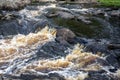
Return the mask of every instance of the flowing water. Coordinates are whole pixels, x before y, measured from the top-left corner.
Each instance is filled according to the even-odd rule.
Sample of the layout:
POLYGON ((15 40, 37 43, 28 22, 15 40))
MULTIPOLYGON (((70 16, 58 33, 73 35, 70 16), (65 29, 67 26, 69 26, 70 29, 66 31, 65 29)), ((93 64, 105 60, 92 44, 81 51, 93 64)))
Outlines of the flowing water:
MULTIPOLYGON (((80 37, 89 38, 106 39, 114 42, 115 41, 120 39, 119 32, 117 29, 114 29, 114 25, 113 25, 102 16, 92 16, 89 14, 85 14, 88 12, 93 12, 91 11, 95 9, 93 8, 82 8, 79 6, 70 6, 70 5, 66 7, 66 4, 65 6, 51 3, 47 3, 43 5, 40 4, 30 5, 24 9, 17 12, 15 13, 21 17, 13 20, 17 21, 17 23, 11 24, 17 29, 9 29, 16 33, 11 33, 11 31, 2 29, 3 33, 1 33, 0 46, 0 74, 4 76, 5 74, 5 80, 7 80, 8 77, 12 79, 19 80, 19 79, 26 80, 79 80, 83 80, 89 78, 89 72, 92 71, 105 71, 101 74, 110 78, 108 79, 110 80, 114 80, 110 77, 114 78, 119 77, 119 72, 118 70, 118 74, 110 72, 109 69, 114 69, 114 66, 110 65, 105 59, 107 57, 103 55, 99 52, 95 54, 91 52, 86 52, 84 51, 84 47, 80 44, 71 45, 71 44, 68 46, 61 44, 56 41, 57 28, 61 28, 65 27, 71 29, 76 35, 80 37), (80 22, 79 20, 78 22, 77 18, 71 19, 65 19, 61 17, 60 16, 56 17, 56 11, 61 11, 69 13, 75 16, 76 17, 83 16, 80 22), (53 14, 55 14, 55 16, 51 18, 48 18, 47 15, 49 12, 53 14), (42 26, 46 26, 44 25, 49 25, 43 28, 42 26), (85 19, 84 16, 88 16, 85 19), (84 23, 87 21, 89 23, 84 23), (85 22, 83 21, 82 20, 85 20, 85 22)), ((3 21, 3 19, 0 23, 3 29, 3 27, 5 27, 10 25, 2 25, 9 21, 3 21)), ((16 12, 8 12, 13 14, 16 12)), ((119 28, 118 24, 117 28, 119 28)))

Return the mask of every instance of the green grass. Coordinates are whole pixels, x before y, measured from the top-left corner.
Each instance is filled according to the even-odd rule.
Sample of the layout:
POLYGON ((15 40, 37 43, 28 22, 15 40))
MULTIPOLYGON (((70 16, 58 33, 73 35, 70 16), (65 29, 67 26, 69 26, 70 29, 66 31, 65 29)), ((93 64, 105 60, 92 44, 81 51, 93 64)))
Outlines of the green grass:
POLYGON ((98 0, 102 5, 107 6, 111 6, 120 7, 120 0, 98 0))

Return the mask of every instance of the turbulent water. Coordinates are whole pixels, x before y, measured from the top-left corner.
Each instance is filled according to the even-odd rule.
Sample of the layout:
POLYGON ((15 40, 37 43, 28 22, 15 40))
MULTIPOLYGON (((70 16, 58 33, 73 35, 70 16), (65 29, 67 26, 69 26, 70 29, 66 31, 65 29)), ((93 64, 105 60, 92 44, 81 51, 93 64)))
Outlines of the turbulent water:
MULTIPOLYGON (((72 80, 83 80, 88 77, 88 71, 94 71, 103 70, 101 69, 108 71, 106 70, 113 67, 106 64, 108 63, 104 64, 99 62, 100 60, 104 62, 104 57, 100 56, 99 57, 99 53, 96 55, 91 53, 85 52, 83 52, 83 47, 78 44, 74 46, 73 50, 70 50, 70 53, 67 55, 61 58, 55 59, 54 58, 48 59, 44 59, 47 57, 41 57, 37 59, 38 56, 40 56, 45 55, 41 53, 42 54, 37 55, 36 53, 38 49, 39 47, 39 49, 44 45, 49 42, 54 41, 56 34, 56 30, 54 29, 50 29, 47 27, 36 33, 31 33, 25 36, 26 35, 18 35, 12 38, 13 39, 8 39, 0 40, 0 60, 1 68, 0 72, 1 74, 14 75, 19 75, 23 73, 35 73, 39 75, 43 75, 53 73, 57 73, 62 76, 64 76, 63 79, 72 80), (81 71, 83 70, 84 72, 81 71)), ((46 77, 42 79, 44 80, 45 79, 49 79, 49 77, 46 77)), ((113 75, 115 74, 109 73, 109 70, 108 73, 113 75)), ((47 55, 49 55, 49 53, 45 54, 47 55)), ((62 80, 60 79, 58 78, 58 80, 62 80)), ((50 79, 52 79, 51 76, 50 79)), ((30 78, 26 79, 28 80, 30 78)), ((54 77, 53 78, 54 80, 54 77)))
MULTIPOLYGON (((12 32, 8 30, 5 32, 1 32, 0 47, 0 71, 1 79, 8 80, 6 79, 25 80, 119 80, 120 72, 119 68, 118 66, 116 71, 116 66, 112 65, 106 60, 107 56, 98 51, 97 50, 95 55, 91 52, 85 51, 86 47, 86 46, 81 45, 86 43, 84 40, 88 41, 88 45, 90 44, 94 44, 94 40, 90 39, 90 40, 83 39, 83 43, 81 44, 76 40, 74 44, 71 44, 69 40, 67 43, 68 37, 72 38, 73 33, 69 32, 70 33, 65 33, 61 36, 59 37, 58 31, 64 27, 70 28, 74 32, 75 32, 77 36, 86 38, 90 38, 107 39, 102 42, 99 42, 98 40, 98 44, 102 45, 102 47, 110 41, 118 40, 119 42, 119 34, 118 30, 115 30, 120 26, 116 25, 118 26, 114 29, 113 27, 115 27, 105 20, 107 19, 101 18, 101 15, 92 17, 86 13, 90 12, 89 13, 89 14, 94 12, 94 8, 83 8, 76 6, 64 5, 66 6, 61 6, 57 4, 52 4, 48 3, 44 5, 38 4, 29 6, 24 9, 17 12, 15 13, 21 18, 13 19, 17 21, 17 23, 14 23, 14 26, 17 26, 15 34, 11 33, 12 32), (80 22, 75 20, 80 18, 80 22), (113 32, 116 31, 115 33, 113 32)), ((4 25, 3 26, 4 22, 3 19, 0 24, 4 27, 8 26, 9 25, 4 25)), ((13 14, 16 12, 8 12, 13 14)), ((1 29, 1 31, 6 31, 3 29, 1 29)), ((67 31, 65 32, 70 31, 65 29, 65 30, 67 31)), ((14 33, 14 29, 9 29, 13 30, 14 33)))

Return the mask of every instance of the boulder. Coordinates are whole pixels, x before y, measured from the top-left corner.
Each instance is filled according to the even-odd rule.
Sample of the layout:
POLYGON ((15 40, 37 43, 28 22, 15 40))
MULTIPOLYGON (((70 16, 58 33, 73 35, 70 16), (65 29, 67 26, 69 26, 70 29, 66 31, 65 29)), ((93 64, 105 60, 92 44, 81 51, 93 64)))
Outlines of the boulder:
POLYGON ((61 28, 63 29, 57 29, 57 33, 56 36, 57 36, 56 40, 62 43, 65 43, 65 41, 70 42, 77 36, 70 30, 66 28, 61 28))

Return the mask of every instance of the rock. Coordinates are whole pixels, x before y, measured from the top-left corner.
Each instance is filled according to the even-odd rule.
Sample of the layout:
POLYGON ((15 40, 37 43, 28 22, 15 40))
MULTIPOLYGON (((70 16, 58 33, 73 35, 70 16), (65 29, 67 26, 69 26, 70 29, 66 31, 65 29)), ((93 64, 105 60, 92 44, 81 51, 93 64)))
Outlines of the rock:
POLYGON ((99 58, 95 60, 97 61, 96 62, 103 66, 110 66, 110 64, 105 60, 99 58))
POLYGON ((120 57, 120 49, 116 49, 118 50, 112 50, 110 51, 119 61, 120 59, 119 60, 120 57))
POLYGON ((87 24, 93 23, 89 20, 88 21, 89 17, 81 16, 80 16, 76 18, 78 19, 76 20, 79 20, 87 24))
POLYGON ((105 14, 104 10, 100 9, 97 10, 92 13, 95 15, 104 15, 105 14))
POLYGON ((9 10, 13 10, 17 9, 18 10, 25 6, 26 5, 30 3, 30 0, 13 0, 15 1, 11 0, 0 0, 1 1, 0 5, 0 9, 9 10))
POLYGON ((114 73, 119 69, 114 68, 113 69, 109 69, 109 71, 114 73))
POLYGON ((39 31, 47 25, 49 23, 45 20, 41 19, 37 20, 26 18, 27 19, 23 19, 18 15, 14 15, 8 14, 8 16, 2 18, 2 21, 0 23, 0 35, 4 36, 15 35, 19 33, 22 34, 27 34, 31 32, 35 32, 39 31))
POLYGON ((48 13, 46 14, 45 14, 48 18, 57 17, 65 19, 70 19, 68 20, 75 19, 75 15, 70 12, 72 11, 69 10, 57 7, 55 8, 49 8, 47 9, 48 13))
POLYGON ((25 80, 65 80, 64 76, 61 75, 57 73, 55 73, 43 74, 39 75, 35 73, 34 74, 32 73, 23 73, 25 74, 21 74, 20 79, 25 80))
POLYGON ((57 17, 59 15, 57 13, 53 12, 49 13, 48 14, 47 12, 46 17, 50 18, 57 17))
POLYGON ((26 6, 26 9, 29 10, 38 10, 40 9, 36 6, 26 6))
POLYGON ((41 19, 38 21, 37 22, 33 20, 34 21, 30 21, 30 23, 33 22, 35 22, 31 27, 31 29, 32 27, 31 32, 37 32, 44 28, 47 24, 48 26, 48 21, 44 20, 45 19, 41 19))
POLYGON ((86 44, 86 47, 85 51, 90 51, 94 53, 100 52, 103 53, 108 54, 107 50, 107 46, 104 44, 102 44, 98 42, 94 42, 86 44))
POLYGON ((15 21, 8 22, 4 24, 0 25, 0 35, 6 36, 10 35, 14 35, 19 33, 18 28, 18 26, 17 21, 13 20, 15 21))
POLYGON ((42 73, 44 74, 39 74, 32 72, 33 73, 29 72, 25 72, 27 73, 23 73, 18 76, 14 75, 10 75, 0 76, 0 80, 65 80, 64 76, 61 75, 57 73, 44 73, 46 74, 42 73))
MULTIPOLYGON (((67 48, 69 47, 69 45, 62 44, 57 42, 50 42, 44 45, 44 46, 42 46, 42 48, 40 49, 41 52, 44 53, 44 54, 41 54, 41 53, 37 53, 39 56, 41 56, 45 54, 45 55, 48 55, 48 57, 54 57, 54 56, 64 56, 69 53, 66 50, 67 50, 67 48), (65 52, 66 51, 66 52, 65 52)), ((43 58, 45 57, 46 58, 47 56, 45 57, 45 56, 43 58)))
POLYGON ((78 43, 83 44, 87 44, 89 42, 79 37, 75 37, 76 45, 78 43))
POLYGON ((113 78, 109 75, 105 74, 107 72, 103 71, 102 72, 100 71, 101 72, 97 71, 91 71, 91 73, 90 71, 88 75, 90 76, 84 80, 116 80, 113 78))
POLYGON ((120 49, 120 44, 108 44, 108 49, 111 50, 120 49))
POLYGON ((72 14, 67 12, 59 11, 56 13, 60 16, 59 17, 66 19, 74 19, 76 17, 72 14))
POLYGON ((120 17, 120 10, 116 11, 109 12, 111 13, 109 14, 113 17, 120 17))
POLYGON ((4 21, 8 21, 9 19, 9 21, 14 19, 21 18, 19 14, 16 12, 12 13, 6 12, 4 13, 3 11, 0 15, 0 20, 4 21))
POLYGON ((120 67, 120 63, 117 59, 113 54, 111 54, 107 56, 106 59, 106 60, 108 63, 116 68, 119 68, 120 67))
POLYGON ((60 9, 56 10, 51 10, 45 15, 49 18, 55 17, 59 17, 65 19, 75 19, 75 16, 69 12, 66 11, 66 12, 62 10, 58 10, 60 9))
POLYGON ((57 41, 61 42, 61 43, 65 41, 70 42, 77 36, 70 30, 66 28, 61 28, 63 29, 57 29, 57 35, 56 33, 57 39, 57 41))

